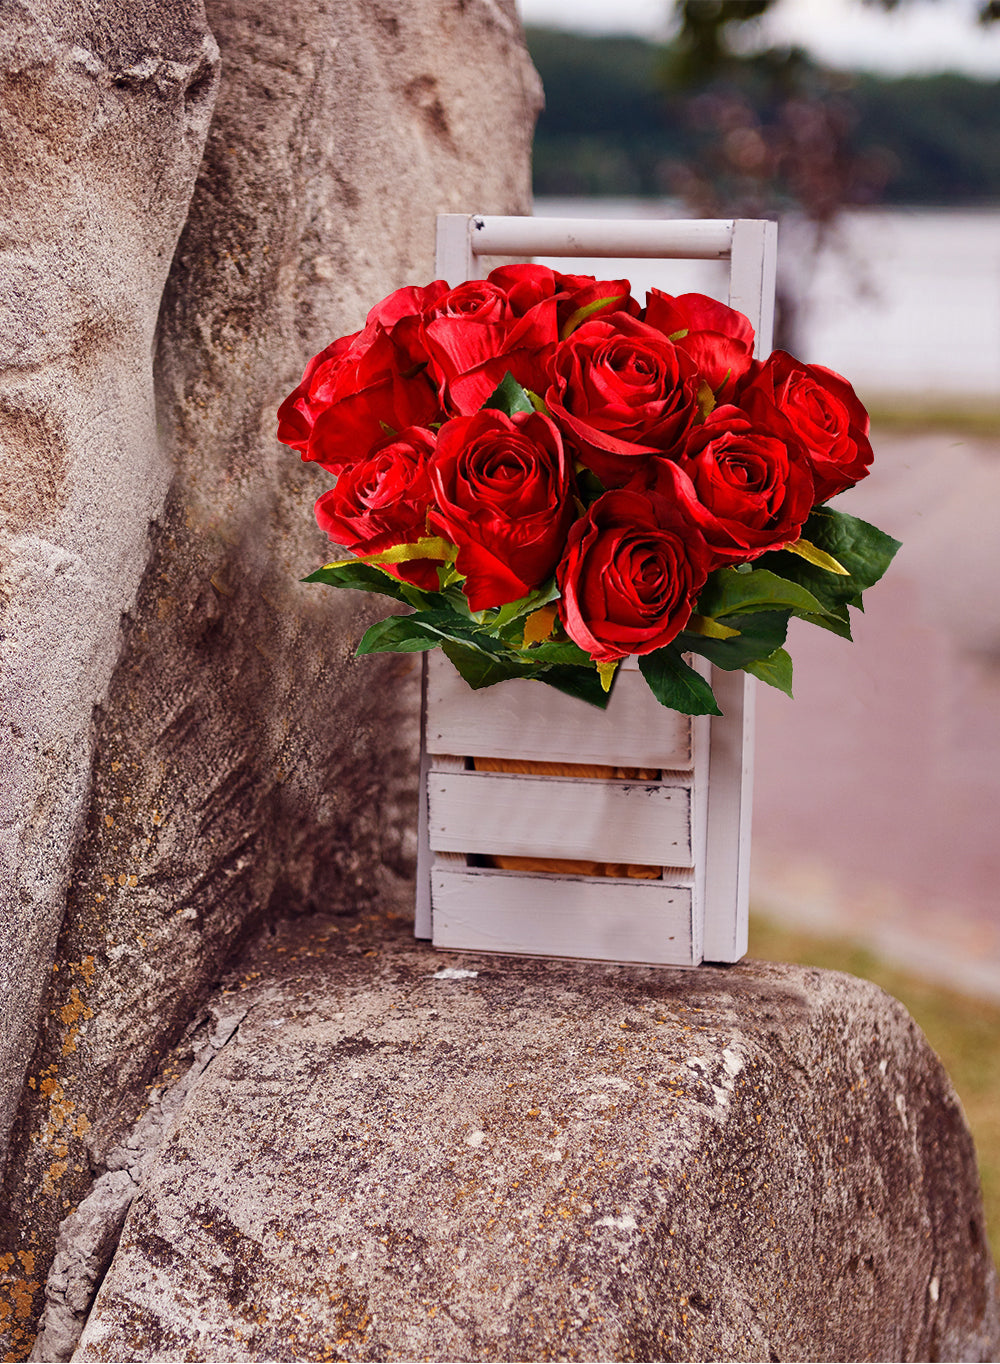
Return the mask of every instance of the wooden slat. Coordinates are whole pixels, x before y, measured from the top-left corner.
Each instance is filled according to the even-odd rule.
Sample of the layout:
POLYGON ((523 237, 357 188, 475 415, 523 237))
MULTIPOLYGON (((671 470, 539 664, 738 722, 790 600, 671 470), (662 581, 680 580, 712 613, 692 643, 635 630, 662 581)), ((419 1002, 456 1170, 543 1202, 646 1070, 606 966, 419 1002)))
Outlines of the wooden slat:
POLYGON ((517 758, 681 770, 691 767, 691 720, 658 704, 638 670, 622 670, 606 712, 535 681, 513 680, 477 691, 470 689, 443 655, 428 654, 428 715, 426 742, 430 753, 517 758))
POLYGON ((748 908, 756 680, 741 671, 730 672, 714 669, 714 689, 726 722, 712 721, 708 784, 708 831, 704 876, 704 932, 702 953, 705 960, 715 962, 737 961, 746 953, 748 942, 748 908))
POLYGON ((690 891, 653 882, 598 881, 434 867, 432 874, 435 946, 504 953, 578 957, 610 961, 692 966, 690 891))
POLYGON ((431 773, 428 778, 430 848, 457 852, 580 859, 661 866, 691 866, 691 792, 685 787, 650 783, 570 779, 471 772, 431 773))
POLYGON ((732 248, 734 219, 582 219, 480 215, 470 217, 471 251, 476 255, 529 257, 533 256, 686 259, 726 259, 732 248))

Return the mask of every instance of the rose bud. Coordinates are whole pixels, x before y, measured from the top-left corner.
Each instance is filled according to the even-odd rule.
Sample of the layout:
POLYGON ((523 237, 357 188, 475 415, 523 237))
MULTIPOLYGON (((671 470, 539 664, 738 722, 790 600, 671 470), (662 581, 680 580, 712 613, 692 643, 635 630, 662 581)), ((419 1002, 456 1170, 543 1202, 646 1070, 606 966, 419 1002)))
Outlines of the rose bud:
POLYGON ((568 464, 559 432, 553 422, 539 413, 510 416, 486 409, 469 417, 455 418, 440 428, 437 450, 429 466, 435 505, 428 516, 431 529, 458 546, 457 569, 466 576, 464 590, 473 611, 499 606, 522 597, 550 577, 559 558, 574 514, 568 464))
POLYGON ((698 412, 696 367, 690 357, 657 331, 622 313, 584 323, 557 347, 551 362, 552 382, 545 395, 546 404, 558 422, 571 434, 580 461, 593 471, 606 487, 622 487, 651 454, 674 452, 682 443, 698 412))
POLYGON ((803 364, 784 351, 776 351, 756 369, 743 393, 760 388, 788 421, 804 448, 812 468, 815 486, 814 501, 819 503, 852 486, 866 476, 873 457, 869 436, 870 423, 867 412, 847 380, 830 370, 820 366, 803 364))
POLYGON ((644 654, 669 644, 686 625, 709 571, 709 552, 699 528, 682 509, 657 494, 621 489, 603 494, 573 526, 556 576, 561 592, 559 614, 567 634, 597 662, 610 662, 630 654, 644 654))

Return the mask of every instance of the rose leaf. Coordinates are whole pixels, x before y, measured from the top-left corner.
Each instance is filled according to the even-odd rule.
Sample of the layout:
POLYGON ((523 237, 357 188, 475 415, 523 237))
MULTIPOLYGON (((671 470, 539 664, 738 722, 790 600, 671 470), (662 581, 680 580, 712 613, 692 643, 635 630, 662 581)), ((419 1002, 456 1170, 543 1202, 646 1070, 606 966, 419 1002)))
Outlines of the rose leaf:
POLYGON ((789 610, 767 612, 759 611, 743 616, 728 617, 727 623, 739 629, 739 634, 724 640, 708 638, 686 630, 678 638, 677 643, 681 649, 699 654, 724 670, 733 671, 767 658, 784 643, 791 614, 789 610))
POLYGON ((536 410, 527 392, 514 378, 512 374, 508 371, 497 387, 483 405, 483 409, 498 410, 510 417, 517 413, 531 413, 536 410))
POLYGON ((781 691, 792 698, 792 659, 785 649, 780 648, 767 658, 746 665, 745 671, 781 691))
POLYGON ((660 704, 685 714, 694 715, 702 714, 721 715, 713 692, 708 682, 687 665, 682 656, 674 643, 638 657, 640 670, 654 695, 660 704))
POLYGON ((824 606, 805 586, 764 569, 755 569, 745 573, 733 568, 722 568, 711 574, 699 598, 698 605, 699 614, 716 619, 756 611, 772 611, 778 608, 789 608, 798 613, 822 613, 824 606))

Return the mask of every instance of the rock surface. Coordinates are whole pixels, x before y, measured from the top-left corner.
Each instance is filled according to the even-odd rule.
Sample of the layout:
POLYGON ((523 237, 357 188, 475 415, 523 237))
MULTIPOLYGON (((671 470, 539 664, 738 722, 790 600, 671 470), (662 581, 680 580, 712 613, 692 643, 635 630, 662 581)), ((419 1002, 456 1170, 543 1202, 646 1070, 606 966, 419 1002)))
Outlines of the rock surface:
POLYGON ((40 0, 31 6, 6 5, 0 29, 0 76, 4 113, 0 143, 4 238, 0 261, 0 784, 0 1162, 32 1045, 40 995, 48 976, 90 779, 94 710, 104 699, 119 651, 121 614, 131 610, 148 555, 148 521, 161 510, 171 468, 158 442, 150 353, 167 270, 190 202, 215 97, 219 54, 199 0, 120 6, 114 18, 88 19, 88 7, 59 0, 40 0))
POLYGON ((988 1254, 972 1143, 949 1081, 908 1014, 873 985, 829 972, 757 963, 689 972, 441 954, 413 942, 403 916, 391 922, 299 921, 261 938, 215 1003, 217 1014, 242 1015, 237 1028, 190 1085, 146 1171, 75 1360, 453 1359, 988 1360, 1000 1345, 995 1274, 988 1254))
POLYGON ((203 1000, 241 935, 262 919, 297 909, 355 907, 408 869, 416 776, 416 671, 409 660, 350 658, 377 606, 297 581, 329 555, 310 508, 330 479, 275 443, 274 410, 315 350, 362 323, 367 308, 394 287, 431 278, 435 213, 460 208, 519 213, 529 208, 529 144, 541 92, 510 0, 215 0, 84 6, 51 0, 3 29, 25 194, 42 242, 9 289, 25 323, 26 278, 47 338, 25 353, 24 394, 9 388, 0 415, 12 429, 3 478, 39 517, 13 544, 5 628, 4 787, 18 813, 0 821, 0 839, 21 880, 2 875, 4 952, 0 1119, 10 1119, 24 1079, 43 986, 42 1025, 10 1144, 0 1222, 0 1356, 24 1357, 60 1222, 83 1198, 142 1103, 145 1085, 203 1000), (195 185, 215 84, 215 42, 221 51, 221 84, 195 185), (42 384, 46 345, 62 365, 42 384), (66 466, 58 495, 42 492, 66 466))

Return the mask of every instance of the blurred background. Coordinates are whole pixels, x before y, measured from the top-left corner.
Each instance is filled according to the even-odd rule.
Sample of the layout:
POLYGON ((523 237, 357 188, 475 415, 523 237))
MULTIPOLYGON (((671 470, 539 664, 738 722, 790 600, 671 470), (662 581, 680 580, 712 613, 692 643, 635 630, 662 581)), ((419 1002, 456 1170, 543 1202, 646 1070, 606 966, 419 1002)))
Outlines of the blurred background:
MULTIPOLYGON (((547 100, 535 142, 536 213, 575 216, 747 216, 779 220, 779 281, 775 344, 847 376, 872 412, 875 471, 840 503, 904 541, 887 579, 870 592, 852 644, 792 622, 795 701, 759 687, 753 847, 753 954, 843 968, 875 978, 910 1007, 952 1072, 976 1135, 996 1246, 1000 1224, 1000 433, 1000 0, 519 0, 547 100)), ((627 262, 620 266, 640 298, 647 287, 725 295, 725 278, 710 264, 627 262)), ((604 261, 578 265, 583 272, 619 273, 604 261)))

